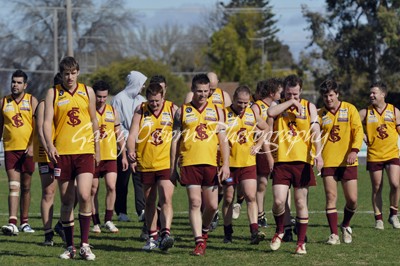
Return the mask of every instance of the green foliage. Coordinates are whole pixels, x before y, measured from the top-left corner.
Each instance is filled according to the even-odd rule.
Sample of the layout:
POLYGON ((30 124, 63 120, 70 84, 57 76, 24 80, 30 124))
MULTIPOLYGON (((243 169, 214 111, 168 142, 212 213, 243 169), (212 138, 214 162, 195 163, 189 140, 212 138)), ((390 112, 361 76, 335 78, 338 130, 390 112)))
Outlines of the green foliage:
POLYGON ((397 89, 397 85, 400 80, 400 50, 399 39, 400 23, 398 23, 399 7, 399 1, 366 1, 344 0, 340 1, 326 0, 326 13, 311 12, 307 7, 303 7, 303 13, 308 22, 311 33, 311 39, 310 46, 314 45, 317 49, 305 57, 301 65, 312 72, 317 86, 319 82, 329 76, 337 79, 341 84, 341 93, 348 100, 353 102, 359 107, 364 107, 367 101, 364 97, 367 93, 369 85, 372 81, 379 79, 387 82, 390 88, 397 89))
POLYGON ((146 84, 148 85, 150 78, 154 75, 162 75, 166 77, 168 87, 166 98, 172 101, 178 105, 181 105, 185 96, 189 89, 182 79, 170 72, 169 67, 161 63, 148 59, 143 60, 137 57, 133 57, 119 61, 113 62, 109 66, 100 68, 95 72, 85 77, 89 85, 92 84, 96 81, 101 79, 109 83, 112 88, 111 94, 114 95, 124 89, 126 84, 126 77, 130 71, 135 70, 141 72, 148 77, 146 84))

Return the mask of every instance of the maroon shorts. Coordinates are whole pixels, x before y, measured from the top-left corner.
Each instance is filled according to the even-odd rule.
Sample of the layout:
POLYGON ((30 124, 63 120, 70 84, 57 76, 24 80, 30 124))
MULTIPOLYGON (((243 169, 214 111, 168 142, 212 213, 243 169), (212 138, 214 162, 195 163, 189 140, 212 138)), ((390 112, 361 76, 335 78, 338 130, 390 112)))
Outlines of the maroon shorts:
POLYGON ((230 170, 230 177, 222 183, 225 185, 232 185, 239 184, 241 181, 251 179, 257 180, 256 166, 254 165, 255 166, 243 167, 231 167, 230 170))
POLYGON ((32 174, 34 172, 35 168, 35 164, 33 158, 33 157, 26 156, 26 155, 25 151, 5 151, 4 154, 5 165, 6 171, 9 170, 13 169, 19 172, 32 174))
POLYGON ((312 186, 316 186, 316 181, 312 165, 302 162, 295 161, 297 162, 287 162, 275 163, 274 168, 271 175, 271 179, 273 180, 273 185, 288 185, 289 187, 292 185, 296 188, 312 186))
POLYGON ((270 170, 270 166, 268 162, 266 153, 257 153, 256 156, 256 164, 257 168, 256 168, 258 177, 259 176, 267 176, 271 173, 270 170))
POLYGON ((58 161, 54 168, 54 175, 56 179, 65 180, 74 180, 78 174, 89 173, 94 174, 95 163, 94 154, 76 154, 74 155, 62 155, 56 160, 58 161))
POLYGON ((398 158, 394 158, 389 160, 381 162, 367 162, 367 170, 372 172, 382 170, 388 165, 400 165, 400 159, 398 158))
POLYGON ((202 164, 204 165, 197 165, 185 166, 181 167, 181 181, 182 185, 191 185, 210 186, 214 186, 218 185, 217 171, 217 167, 216 166, 206 165, 202 164))
POLYGON ((51 162, 38 162, 39 174, 53 174, 54 172, 54 164, 51 162))
POLYGON ((115 160, 103 160, 105 161, 100 161, 99 165, 96 168, 95 166, 94 178, 99 178, 103 177, 108 173, 113 172, 117 173, 117 161, 115 160))
POLYGON ((170 180, 170 169, 165 169, 163 170, 147 172, 140 172, 141 178, 142 183, 145 185, 149 185, 151 186, 157 183, 158 180, 170 180))
POLYGON ((349 167, 323 167, 321 171, 321 176, 324 177, 328 176, 332 176, 336 177, 337 181, 341 181, 357 180, 358 173, 357 169, 359 168, 356 166, 351 166, 349 167))

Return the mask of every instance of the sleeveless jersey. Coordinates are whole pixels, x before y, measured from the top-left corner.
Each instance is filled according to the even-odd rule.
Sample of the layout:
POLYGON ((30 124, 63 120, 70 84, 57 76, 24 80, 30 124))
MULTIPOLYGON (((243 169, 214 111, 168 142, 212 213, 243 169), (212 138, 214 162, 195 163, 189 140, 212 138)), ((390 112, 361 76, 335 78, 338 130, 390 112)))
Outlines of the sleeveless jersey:
POLYGON ((389 160, 395 158, 399 158, 398 137, 398 133, 396 127, 396 114, 395 107, 391 104, 387 104, 385 109, 380 114, 372 105, 368 106, 365 121, 365 127, 369 145, 367 151, 367 162, 381 162, 389 160))
POLYGON ((296 109, 288 109, 275 118, 274 125, 274 136, 272 140, 278 148, 275 154, 276 158, 275 162, 292 162, 296 161, 303 162, 310 164, 313 164, 313 156, 315 153, 311 139, 311 123, 309 107, 309 103, 306 99, 301 99, 300 103, 302 107, 299 113, 296 109))
POLYGON ((106 104, 102 112, 96 111, 96 115, 98 122, 99 128, 100 152, 100 156, 101 160, 116 160, 118 155, 117 146, 117 142, 115 133, 114 129, 115 123, 115 115, 114 110, 112 106, 108 104, 106 104))
POLYGON ((182 158, 182 166, 206 164, 208 165, 217 166, 217 147, 219 142, 216 130, 219 118, 217 106, 209 103, 201 110, 196 109, 191 103, 182 105, 181 109, 182 113, 181 115, 182 123, 182 133, 180 145, 180 154, 182 158))
MULTIPOLYGON (((35 124, 33 134, 33 156, 34 162, 44 163, 46 162, 50 162, 50 160, 47 155, 43 146, 39 138, 38 129, 37 131, 36 122, 35 124)), ((44 104, 44 100, 43 100, 38 104, 37 108, 39 108, 40 103, 41 104, 44 104)), ((52 135, 53 137, 55 132, 54 130, 54 126, 52 129, 52 135)), ((35 119, 37 119, 37 110, 35 110, 35 119)))
POLYGON ((212 95, 208 98, 209 105, 214 104, 218 107, 222 109, 226 108, 225 107, 224 93, 223 92, 220 88, 216 88, 212 95))
POLYGON ((248 107, 245 110, 242 115, 236 114, 232 107, 226 107, 226 118, 225 120, 228 127, 227 130, 227 137, 229 142, 230 150, 230 167, 245 167, 252 166, 256 164, 256 160, 254 156, 250 154, 251 148, 254 144, 254 136, 256 124, 256 119, 254 113, 252 109, 248 107))
POLYGON ((259 107, 259 114, 264 121, 267 121, 268 116, 267 111, 269 107, 269 105, 263 101, 262 100, 258 100, 254 103, 259 107))
POLYGON ((32 98, 32 94, 25 93, 22 99, 18 102, 15 101, 11 94, 3 98, 3 103, 2 110, 4 126, 3 133, 3 143, 5 151, 9 151, 26 150, 29 144, 33 131, 33 121, 32 98))
POLYGON ((335 113, 330 112, 324 107, 318 111, 318 116, 320 120, 322 135, 322 155, 324 162, 324 167, 335 167, 358 166, 358 159, 354 164, 350 165, 347 164, 347 155, 353 150, 359 151, 361 147, 363 138, 363 133, 362 124, 357 110, 355 106, 349 103, 342 101, 339 107, 335 113))
POLYGON ((139 132, 136 143, 138 167, 138 170, 142 172, 158 171, 170 168, 170 153, 172 137, 173 115, 173 103, 169 101, 164 101, 162 108, 157 117, 150 109, 147 102, 141 104, 141 108, 142 114, 139 126, 139 132))
POLYGON ((79 83, 72 93, 65 89, 61 85, 57 85, 54 90, 54 112, 55 140, 55 146, 60 155, 77 154, 94 154, 94 139, 91 121, 89 111, 89 97, 86 86, 83 84, 79 83))

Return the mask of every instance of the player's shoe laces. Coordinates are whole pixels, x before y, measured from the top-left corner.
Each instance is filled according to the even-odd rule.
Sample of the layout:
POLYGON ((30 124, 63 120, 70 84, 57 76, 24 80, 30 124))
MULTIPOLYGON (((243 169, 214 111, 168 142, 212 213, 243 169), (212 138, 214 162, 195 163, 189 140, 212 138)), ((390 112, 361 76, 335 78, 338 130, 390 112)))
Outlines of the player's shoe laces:
POLYGON ((33 233, 35 232, 28 223, 25 223, 20 226, 20 231, 22 232, 29 233, 33 233))
POLYGON ((279 233, 275 233, 274 237, 272 239, 270 244, 270 248, 274 251, 279 249, 281 245, 283 235, 284 235, 283 233, 277 234, 279 233))
POLYGON ((331 234, 328 239, 326 243, 330 245, 335 245, 340 244, 340 240, 338 235, 334 234, 331 234))
POLYGON ((10 224, 2 226, 2 231, 4 235, 14 236, 18 235, 19 231, 17 226, 11 223, 10 224))
POLYGON ((125 222, 129 222, 131 221, 129 217, 126 215, 128 214, 120 213, 118 217, 118 221, 125 222))
POLYGON ((159 244, 159 249, 163 251, 167 251, 168 249, 173 247, 174 245, 174 238, 168 235, 164 236, 161 240, 159 244))
POLYGON ((76 255, 76 251, 75 247, 71 246, 69 246, 59 257, 62 259, 71 259, 75 258, 76 255))
POLYGON ((54 228, 54 230, 61 238, 64 243, 65 243, 65 236, 64 229, 61 222, 59 221, 58 221, 54 228))
POLYGON ((240 215, 241 208, 241 204, 237 203, 236 202, 233 206, 233 211, 232 218, 234 219, 238 219, 240 215))
POLYGON ((342 236, 343 242, 347 244, 348 244, 352 242, 352 229, 349 227, 345 227, 341 226, 342 236))
POLYGON ((81 248, 79 254, 83 259, 92 261, 95 260, 96 256, 92 253, 90 244, 84 243, 83 243, 81 248))
POLYGON ((295 254, 302 255, 308 254, 307 253, 305 246, 305 243, 304 243, 300 245, 297 245, 297 247, 295 251, 295 254))
POLYGON ((267 219, 264 214, 259 220, 258 218, 258 226, 261 227, 265 228, 268 227, 267 220, 267 219))
POLYGON ((142 247, 142 250, 146 251, 150 251, 158 247, 157 242, 158 241, 154 240, 151 236, 147 241, 145 245, 145 246, 142 247))
POLYGON ((388 218, 390 219, 388 220, 391 225, 392 223, 393 228, 396 229, 400 229, 400 223, 397 215, 394 215, 388 218))
POLYGON ((219 212, 218 210, 215 214, 213 219, 210 225, 209 231, 211 232, 212 231, 216 229, 219 223, 219 212))
POLYGON ((206 246, 205 243, 201 242, 197 244, 196 245, 196 246, 193 252, 192 251, 192 255, 197 256, 201 256, 205 255, 206 246))
POLYGON ((104 226, 109 232, 114 233, 118 233, 119 231, 119 230, 114 224, 112 221, 107 221, 104 226))
POLYGON ((375 229, 384 230, 384 224, 383 220, 376 220, 375 223, 375 229))
POLYGON ((254 245, 258 245, 260 242, 264 240, 266 236, 263 232, 259 231, 256 232, 251 235, 251 239, 250 244, 254 245))

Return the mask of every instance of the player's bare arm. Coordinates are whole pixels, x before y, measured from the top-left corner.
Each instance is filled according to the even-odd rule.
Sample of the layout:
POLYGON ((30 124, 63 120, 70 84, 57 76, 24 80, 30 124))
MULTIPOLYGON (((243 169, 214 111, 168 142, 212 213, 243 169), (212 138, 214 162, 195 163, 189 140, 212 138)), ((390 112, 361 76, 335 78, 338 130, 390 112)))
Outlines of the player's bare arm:
POLYGON ((171 181, 175 180, 177 176, 177 168, 176 170, 177 165, 177 161, 179 148, 181 137, 181 131, 182 127, 181 118, 182 114, 181 113, 182 108, 178 108, 175 112, 173 126, 173 137, 171 145, 170 158, 170 163, 171 181))
POLYGON ((59 156, 58 152, 53 143, 52 128, 53 124, 54 112, 53 100, 54 102, 54 89, 50 88, 47 92, 45 99, 44 121, 43 122, 43 132, 46 145, 47 149, 46 151, 48 155, 50 160, 54 163, 57 163, 57 159, 59 156))
POLYGON ((311 127, 312 138, 312 142, 315 147, 316 151, 315 160, 315 164, 319 173, 320 172, 323 166, 322 152, 321 135, 320 125, 318 121, 317 109, 314 104, 310 103, 309 105, 310 111, 310 118, 311 123, 310 127, 311 127))
POLYGON ((131 164, 132 171, 135 172, 136 164, 136 137, 137 139, 139 133, 140 121, 142 114, 141 106, 139 104, 135 110, 134 115, 132 118, 131 127, 130 127, 126 145, 127 145, 128 159, 131 164))
POLYGON ((399 109, 395 107, 396 119, 396 128, 399 135, 400 135, 400 114, 399 109))
MULTIPOLYGON (((3 112, 4 111, 0 110, 0 139, 2 138, 3 132, 4 121, 3 112)), ((5 98, 1 98, 0 101, 0 106, 3 106, 3 99, 5 98)))
POLYGON ((279 104, 278 104, 275 102, 271 103, 271 105, 268 109, 267 112, 270 117, 274 118, 276 117, 288 109, 292 107, 294 107, 298 110, 297 111, 301 110, 302 106, 301 106, 300 102, 294 99, 292 99, 279 104))
POLYGON ((191 91, 189 91, 186 96, 184 100, 184 104, 190 103, 192 100, 193 96, 193 92, 191 91))
POLYGON ((232 103, 231 97, 230 96, 227 92, 223 90, 224 99, 224 103, 225 107, 227 107, 231 105, 232 103))
MULTIPOLYGON (((33 130, 29 139, 29 143, 27 148, 25 152, 27 156, 32 157, 33 155, 33 130)), ((37 99, 33 96, 31 98, 31 107, 33 111, 36 110, 38 103, 37 99)))
POLYGON ((128 169, 129 165, 127 158, 127 156, 125 150, 125 142, 123 133, 121 129, 121 125, 119 115, 117 111, 115 109, 114 111, 115 120, 114 127, 114 131, 116 135, 117 144, 121 153, 122 159, 121 164, 122 162, 122 170, 125 171, 128 169))
POLYGON ((352 112, 350 122, 351 122, 352 132, 352 145, 351 152, 348 154, 347 159, 347 163, 351 165, 355 163, 357 159, 357 155, 361 147, 364 136, 363 126, 361 120, 359 113, 355 108, 352 112))
MULTIPOLYGON (((96 114, 96 97, 94 91, 91 87, 87 87, 87 89, 89 96, 89 113, 92 125, 92 128, 94 136, 96 135, 99 130, 97 117, 96 114)), ((100 162, 100 148, 99 141, 95 141, 94 143, 95 147, 95 158, 96 164, 97 166, 100 162)))
POLYGON ((221 183, 228 178, 229 178, 230 173, 229 164, 229 153, 230 155, 228 140, 226 134, 226 128, 224 111, 220 108, 218 108, 219 120, 219 121, 218 125, 216 129, 218 134, 220 153, 221 152, 222 161, 222 165, 218 173, 219 182, 221 183))
MULTIPOLYGON (((359 111, 360 118, 364 127, 366 126, 366 120, 365 122, 367 109, 363 109, 359 111)), ((363 137, 363 141, 368 145, 369 142, 368 141, 367 135, 364 133, 363 137)), ((397 121, 396 124, 398 124, 397 121)), ((396 113, 397 115, 397 112, 396 113)), ((400 130, 400 127, 399 128, 400 130)), ((365 133, 365 130, 364 131, 365 133)))

